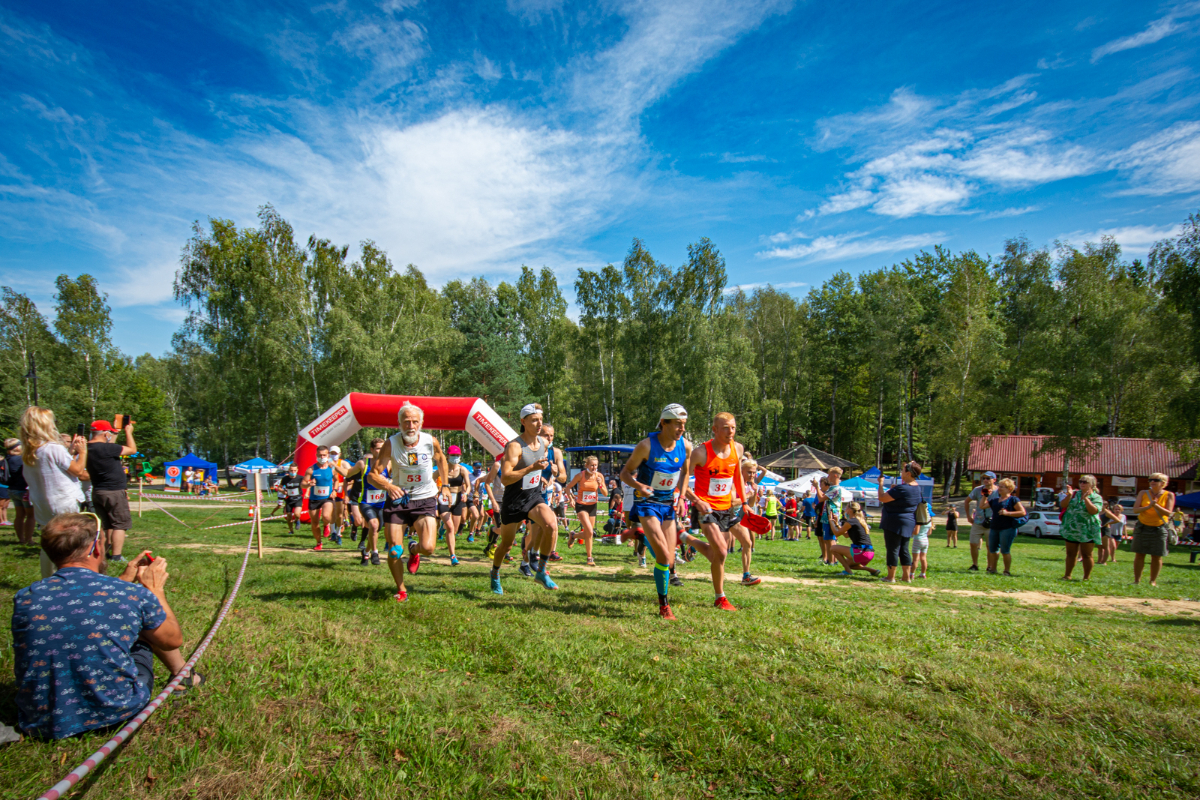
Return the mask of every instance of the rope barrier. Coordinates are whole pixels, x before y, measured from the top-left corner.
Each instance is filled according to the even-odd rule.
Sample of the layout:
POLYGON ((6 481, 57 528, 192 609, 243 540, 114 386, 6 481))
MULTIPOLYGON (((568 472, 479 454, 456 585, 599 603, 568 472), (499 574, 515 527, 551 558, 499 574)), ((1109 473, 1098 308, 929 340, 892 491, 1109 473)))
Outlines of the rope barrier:
POLYGON ((212 640, 235 600, 247 567, 254 538, 253 530, 248 540, 242 565, 230 595, 208 633, 192 656, 161 692, 136 716, 104 745, 53 787, 39 796, 38 800, 57 800, 94 769, 142 725, 176 689, 185 678, 191 675, 193 668, 212 640))
POLYGON ((154 493, 143 492, 142 497, 148 499, 156 498, 190 502, 195 501, 222 502, 227 502, 243 504, 253 502, 249 499, 234 499, 251 492, 243 492, 224 497, 205 496, 199 495, 176 494, 154 493))

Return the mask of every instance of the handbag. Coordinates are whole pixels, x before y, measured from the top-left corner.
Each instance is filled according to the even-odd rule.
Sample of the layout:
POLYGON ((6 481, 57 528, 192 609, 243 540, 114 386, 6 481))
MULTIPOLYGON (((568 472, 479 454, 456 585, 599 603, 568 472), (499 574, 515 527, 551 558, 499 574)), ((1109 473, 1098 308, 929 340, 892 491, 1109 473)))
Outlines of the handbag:
POLYGON ((915 520, 918 525, 924 525, 929 524, 932 520, 931 516, 930 516, 928 504, 922 501, 918 506, 914 514, 915 520))
MULTIPOLYGON (((1014 527, 1019 528, 1026 524, 1029 520, 1028 515, 1012 518, 1014 525, 1014 527)), ((1011 511, 1018 501, 1015 495, 1009 497, 1010 503, 1007 503, 1007 508, 1005 509, 1011 511)))

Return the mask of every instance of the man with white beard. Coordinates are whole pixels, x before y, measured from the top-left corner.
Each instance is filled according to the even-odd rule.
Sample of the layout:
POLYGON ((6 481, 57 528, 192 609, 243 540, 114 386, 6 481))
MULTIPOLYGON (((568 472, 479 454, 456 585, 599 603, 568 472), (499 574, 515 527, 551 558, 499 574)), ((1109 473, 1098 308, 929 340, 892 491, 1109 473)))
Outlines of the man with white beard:
POLYGON ((439 493, 444 503, 449 501, 449 486, 444 486, 439 490, 434 479, 435 463, 440 475, 448 475, 448 463, 438 439, 421 430, 424 416, 423 410, 407 401, 398 411, 400 431, 385 442, 379 455, 372 463, 368 479, 371 484, 387 491, 388 499, 384 506, 383 515, 388 552, 388 564, 398 590, 394 597, 397 602, 406 601, 403 531, 405 526, 411 527, 417 541, 408 547, 407 571, 413 575, 419 570, 420 555, 430 555, 434 552, 437 536, 437 506, 439 493))

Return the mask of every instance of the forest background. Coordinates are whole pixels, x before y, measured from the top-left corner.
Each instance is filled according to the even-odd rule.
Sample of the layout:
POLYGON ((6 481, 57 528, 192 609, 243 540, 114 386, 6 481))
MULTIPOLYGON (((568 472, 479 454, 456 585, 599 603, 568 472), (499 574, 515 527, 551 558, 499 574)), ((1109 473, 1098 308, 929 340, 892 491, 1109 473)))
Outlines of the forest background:
MULTIPOLYGON (((36 364, 38 402, 56 412, 60 429, 125 412, 138 419, 137 444, 155 466, 188 450, 228 466, 254 454, 276 462, 290 456, 299 429, 350 391, 482 397, 514 424, 521 404, 540 401, 563 446, 634 442, 652 428, 663 404, 680 401, 691 413, 691 435, 704 439, 712 414, 727 409, 738 416, 740 440, 756 455, 804 442, 863 464, 885 467, 914 456, 949 486, 960 483, 971 437, 982 434, 1048 434, 1046 448, 1078 458, 1102 436, 1152 437, 1187 450, 1200 433, 1200 215, 1191 216, 1178 236, 1155 244, 1146 261, 1126 261, 1114 240, 1036 248, 1021 237, 1009 239, 998 257, 936 249, 855 277, 841 271, 801 299, 767 286, 748 292, 728 286, 724 258, 708 238, 691 245, 678 267, 659 261, 635 238, 623 264, 578 271, 574 284, 578 318, 574 320, 553 270, 524 267, 514 283, 456 279, 435 290, 414 264, 399 270, 371 240, 362 242, 360 260, 348 261, 349 247, 312 236, 304 243, 271 206, 265 206, 254 228, 216 219, 197 225, 183 250, 174 292, 190 313, 164 357, 123 355, 112 343, 108 301, 91 276, 58 276, 53 322, 27 297, 4 286, 0 300, 0 431, 15 436, 20 414, 35 399, 30 360, 36 364)), ((468 436, 457 432, 445 436, 476 460, 485 454, 468 436)), ((375 431, 365 430, 348 444, 355 455, 375 431)))

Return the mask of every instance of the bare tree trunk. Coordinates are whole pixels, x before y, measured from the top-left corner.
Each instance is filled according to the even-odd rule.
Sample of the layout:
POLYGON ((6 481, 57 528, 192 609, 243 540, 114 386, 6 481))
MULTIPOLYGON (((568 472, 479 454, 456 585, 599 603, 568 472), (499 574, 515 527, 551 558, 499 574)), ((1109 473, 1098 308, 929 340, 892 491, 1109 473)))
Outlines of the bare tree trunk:
POLYGON ((835 376, 832 386, 831 397, 831 424, 829 445, 829 449, 832 454, 836 447, 836 403, 837 381, 835 376))

